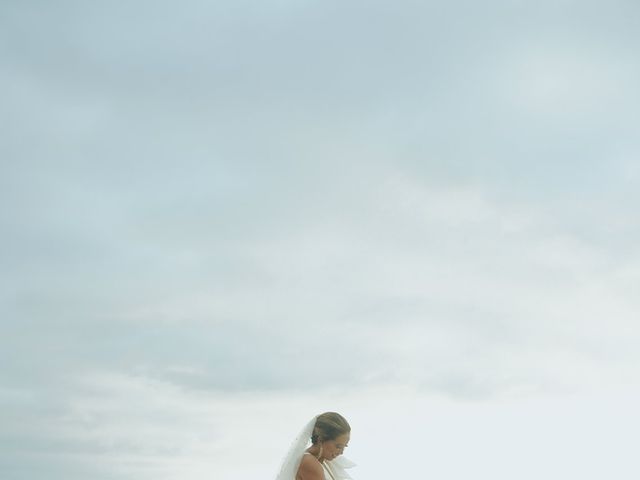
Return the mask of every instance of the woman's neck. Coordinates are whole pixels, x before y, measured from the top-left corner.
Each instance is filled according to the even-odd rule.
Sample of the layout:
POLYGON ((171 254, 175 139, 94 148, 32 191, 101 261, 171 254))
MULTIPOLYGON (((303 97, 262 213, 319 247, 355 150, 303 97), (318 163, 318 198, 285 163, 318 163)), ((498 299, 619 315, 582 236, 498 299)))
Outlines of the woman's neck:
POLYGON ((314 445, 307 449, 307 452, 314 456, 321 463, 323 463, 325 459, 322 456, 322 451, 321 447, 314 445))

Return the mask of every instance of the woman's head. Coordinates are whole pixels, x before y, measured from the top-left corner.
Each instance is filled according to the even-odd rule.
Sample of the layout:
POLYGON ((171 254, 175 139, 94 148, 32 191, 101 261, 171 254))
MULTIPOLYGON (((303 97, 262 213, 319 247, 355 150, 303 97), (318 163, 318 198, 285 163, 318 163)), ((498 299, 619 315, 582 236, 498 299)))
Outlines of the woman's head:
POLYGON ((351 428, 346 419, 339 414, 334 412, 327 412, 318 416, 311 439, 314 446, 321 445, 322 457, 331 460, 342 454, 350 439, 350 434, 351 428))

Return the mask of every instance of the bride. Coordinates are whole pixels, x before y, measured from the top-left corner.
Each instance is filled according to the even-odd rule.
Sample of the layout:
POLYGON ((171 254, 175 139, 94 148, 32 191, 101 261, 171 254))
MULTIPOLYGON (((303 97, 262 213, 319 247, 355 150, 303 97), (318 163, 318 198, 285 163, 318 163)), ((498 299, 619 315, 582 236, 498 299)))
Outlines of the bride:
POLYGON ((349 441, 351 428, 346 419, 336 412, 326 412, 315 417, 307 424, 298 436, 286 456, 279 474, 275 480, 348 480, 352 479, 345 470, 354 466, 355 464, 341 456, 349 441))

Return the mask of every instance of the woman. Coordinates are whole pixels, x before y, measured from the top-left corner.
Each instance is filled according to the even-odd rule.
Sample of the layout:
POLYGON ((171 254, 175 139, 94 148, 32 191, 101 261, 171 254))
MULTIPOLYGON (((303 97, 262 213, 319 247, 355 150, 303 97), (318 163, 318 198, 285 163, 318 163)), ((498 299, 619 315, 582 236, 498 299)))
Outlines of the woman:
POLYGON ((313 418, 305 427, 293 444, 284 462, 279 475, 276 480, 347 480, 352 479, 345 470, 354 466, 352 462, 341 456, 349 441, 351 428, 347 421, 340 414, 333 412, 327 412, 313 418), (311 445, 307 446, 311 440, 311 445))

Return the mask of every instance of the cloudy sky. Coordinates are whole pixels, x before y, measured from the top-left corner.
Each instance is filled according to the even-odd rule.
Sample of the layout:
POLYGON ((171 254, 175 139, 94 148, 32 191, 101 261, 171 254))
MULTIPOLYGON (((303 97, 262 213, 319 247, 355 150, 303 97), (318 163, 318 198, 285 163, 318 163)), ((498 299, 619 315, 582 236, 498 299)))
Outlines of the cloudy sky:
POLYGON ((349 455, 358 465, 356 480, 399 478, 522 480, 633 478, 640 476, 635 448, 640 393, 640 218, 640 109, 639 4, 630 0, 374 1, 253 0, 96 2, 3 0, 0 4, 0 175, 1 293, 0 328, 0 470, 4 480, 205 480, 272 479, 291 439, 311 416, 325 410, 340 410, 354 426, 349 455))

